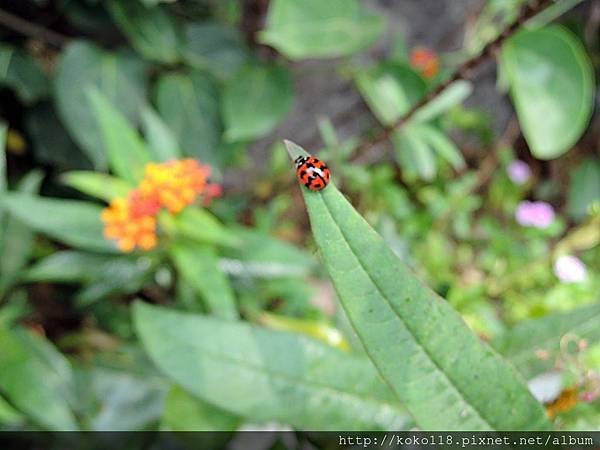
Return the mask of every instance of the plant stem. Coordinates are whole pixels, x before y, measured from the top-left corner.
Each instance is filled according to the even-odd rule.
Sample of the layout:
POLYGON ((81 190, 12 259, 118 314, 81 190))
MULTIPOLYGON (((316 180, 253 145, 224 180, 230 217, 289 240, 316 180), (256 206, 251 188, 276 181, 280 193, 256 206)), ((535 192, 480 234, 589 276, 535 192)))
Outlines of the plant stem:
POLYGON ((61 34, 30 22, 18 16, 12 14, 4 10, 0 9, 0 25, 29 37, 39 39, 56 47, 60 48, 68 42, 69 38, 61 34))

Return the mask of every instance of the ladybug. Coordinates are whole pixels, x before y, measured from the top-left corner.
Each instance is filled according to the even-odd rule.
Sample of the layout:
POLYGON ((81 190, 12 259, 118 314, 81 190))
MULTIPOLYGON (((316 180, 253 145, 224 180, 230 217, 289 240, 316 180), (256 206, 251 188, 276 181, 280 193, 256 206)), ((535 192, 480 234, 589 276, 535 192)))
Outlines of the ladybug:
POLYGON ((295 161, 297 178, 301 184, 302 184, 312 191, 319 191, 326 187, 330 180, 331 175, 328 167, 319 159, 313 156, 306 157, 304 156, 299 156, 295 161))

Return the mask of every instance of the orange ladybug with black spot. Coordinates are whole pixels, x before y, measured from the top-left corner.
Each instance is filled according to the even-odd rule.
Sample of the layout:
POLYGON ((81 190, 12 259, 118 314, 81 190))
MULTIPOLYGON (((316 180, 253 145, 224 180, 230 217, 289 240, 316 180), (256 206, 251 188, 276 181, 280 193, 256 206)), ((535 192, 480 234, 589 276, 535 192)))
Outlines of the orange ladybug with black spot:
POLYGON ((297 177, 300 183, 312 191, 319 191, 326 187, 330 180, 331 176, 330 171, 324 162, 313 156, 299 156, 295 161, 297 177))

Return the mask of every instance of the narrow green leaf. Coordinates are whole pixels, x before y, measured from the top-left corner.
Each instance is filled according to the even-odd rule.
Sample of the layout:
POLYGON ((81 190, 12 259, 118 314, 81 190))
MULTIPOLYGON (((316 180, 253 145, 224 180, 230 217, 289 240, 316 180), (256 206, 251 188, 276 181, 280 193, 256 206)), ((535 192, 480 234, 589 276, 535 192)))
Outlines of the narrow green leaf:
POLYGON ((435 152, 449 163, 456 169, 459 170, 465 167, 465 161, 459 149, 444 133, 435 127, 430 125, 423 124, 418 127, 418 133, 431 147, 435 152))
POLYGON ((416 111, 411 120, 414 123, 420 123, 429 121, 434 119, 450 109, 451 108, 463 102, 471 93, 473 88, 470 82, 464 80, 460 80, 453 83, 431 101, 416 111))
POLYGON ((106 266, 115 265, 118 260, 125 258, 123 255, 112 255, 96 254, 88 252, 68 250, 53 253, 46 257, 39 260, 24 273, 22 277, 24 281, 33 282, 54 282, 65 283, 70 282, 85 283, 93 280, 97 278, 99 273, 103 273, 106 266))
POLYGON ((134 306, 134 321, 138 335, 152 360, 163 372, 188 391, 202 399, 229 412, 256 422, 276 421, 304 429, 323 430, 349 429, 356 430, 401 429, 407 423, 400 407, 390 398, 394 396, 380 379, 372 365, 363 357, 345 353, 301 335, 265 329, 240 322, 222 321, 205 316, 186 314, 137 302, 134 306))
POLYGON ((537 30, 522 30, 504 44, 502 52, 502 66, 508 78, 511 94, 523 132, 533 154, 540 159, 553 159, 568 151, 576 142, 586 129, 591 115, 594 98, 594 79, 592 66, 582 45, 568 30, 558 26, 551 26, 537 30))
POLYGON ((318 57, 325 58, 352 55, 372 45, 383 33, 385 26, 385 21, 383 17, 368 13, 359 0, 274 0, 270 5, 266 27, 259 35, 260 41, 274 47, 289 58, 296 59, 318 57))
POLYGON ((560 350, 560 342, 563 337, 570 336, 577 340, 586 339, 590 346, 600 341, 600 328, 598 324, 600 320, 600 304, 594 304, 578 308, 569 312, 553 314, 541 318, 524 321, 498 336, 492 342, 492 346, 503 355, 527 378, 531 378, 553 368, 560 350))
POLYGON ((54 86, 56 106, 63 123, 71 135, 94 163, 96 168, 106 168, 106 158, 101 131, 88 100, 87 93, 92 85, 103 92, 127 119, 135 123, 141 106, 146 102, 146 64, 129 52, 108 53, 102 50, 90 42, 75 40, 65 48, 61 55, 61 59, 57 69, 54 86))
POLYGON ((102 208, 92 203, 80 201, 53 199, 35 196, 23 193, 11 193, 4 196, 0 201, 15 217, 31 228, 50 237, 75 247, 102 252, 118 252, 114 244, 103 237, 103 225, 100 218, 102 208))
POLYGON ((255 139, 269 132, 284 118, 291 108, 293 96, 292 82, 287 69, 275 65, 265 66, 251 65, 241 71, 226 84, 222 100, 223 115, 226 128, 224 137, 229 141, 238 141, 255 139))
POLYGON ((85 194, 104 200, 108 202, 117 197, 125 197, 131 190, 134 186, 119 178, 107 174, 90 171, 71 171, 61 175, 60 179, 64 184, 73 188, 85 194))
POLYGON ((155 161, 163 162, 180 158, 182 154, 176 137, 166 124, 150 106, 144 106, 141 113, 142 119, 142 123, 145 137, 149 145, 149 150, 152 155, 152 159, 155 161))
POLYGON ((135 184, 142 178, 145 164, 150 161, 150 154, 144 142, 135 129, 130 126, 125 118, 98 89, 92 86, 88 92, 88 97, 101 130, 103 142, 109 165, 116 175, 135 184))
POLYGON ((112 0, 106 3, 110 13, 115 21, 128 37, 133 47, 147 59, 167 63, 177 62, 179 58, 179 35, 177 24, 162 7, 146 7, 136 1, 118 1, 112 0))
POLYGON ((418 176, 425 180, 432 180, 436 175, 437 165, 434 153, 428 141, 424 139, 419 133, 418 125, 407 126, 393 133, 392 138, 394 145, 396 159, 406 173, 418 176))
MULTIPOLYGON (((471 332, 456 312, 442 299, 421 283, 332 184, 317 193, 302 189, 315 239, 345 311, 375 366, 413 416, 419 427, 430 430, 537 430, 550 428, 543 410, 530 393, 518 372, 471 332)), ((294 144, 286 142, 292 159, 306 152, 294 144)))
POLYGON ((170 252, 176 268, 185 281, 195 289, 197 295, 201 296, 206 303, 208 310, 218 317, 231 320, 238 319, 238 314, 234 294, 228 279, 218 266, 218 259, 214 251, 207 247, 190 243, 173 245, 170 252))
POLYGON ((229 247, 242 245, 242 239, 226 227, 211 213, 207 210, 202 208, 187 208, 174 218, 171 216, 161 216, 161 225, 165 219, 168 221, 172 220, 177 232, 183 236, 201 243, 220 245, 229 247))
MULTIPOLYGON (((6 164, 7 163, 6 156, 5 146, 8 127, 6 123, 0 120, 0 194, 4 194, 7 190, 8 185, 7 181, 6 164)), ((4 211, 0 207, 0 244, 2 241, 4 211)))
POLYGON ((72 375, 70 366, 67 360, 45 340, 22 329, 9 330, 4 327, 0 327, 0 365, 2 369, 0 373, 0 388, 17 408, 43 427, 50 430, 65 431, 77 430, 77 425, 69 406, 72 383, 72 375))

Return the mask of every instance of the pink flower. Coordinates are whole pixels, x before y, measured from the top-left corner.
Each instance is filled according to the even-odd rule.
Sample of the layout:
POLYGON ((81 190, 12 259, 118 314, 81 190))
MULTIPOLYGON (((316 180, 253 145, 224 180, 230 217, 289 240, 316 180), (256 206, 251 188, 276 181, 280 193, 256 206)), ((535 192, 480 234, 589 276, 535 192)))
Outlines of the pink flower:
POLYGON ((531 170, 529 166, 523 161, 519 160, 515 160, 508 165, 507 169, 507 173, 510 179, 516 184, 522 185, 526 183, 530 179, 531 175, 531 170))
POLYGON ((553 207, 548 203, 540 201, 536 202, 526 201, 521 201, 518 206, 515 215, 516 221, 523 226, 529 226, 542 229, 546 228, 552 224, 555 218, 555 213, 553 207))
POLYGON ((577 257, 570 255, 562 255, 555 260, 554 267, 554 273, 561 282, 566 283, 576 283, 585 281, 587 278, 587 269, 584 263, 577 257))

